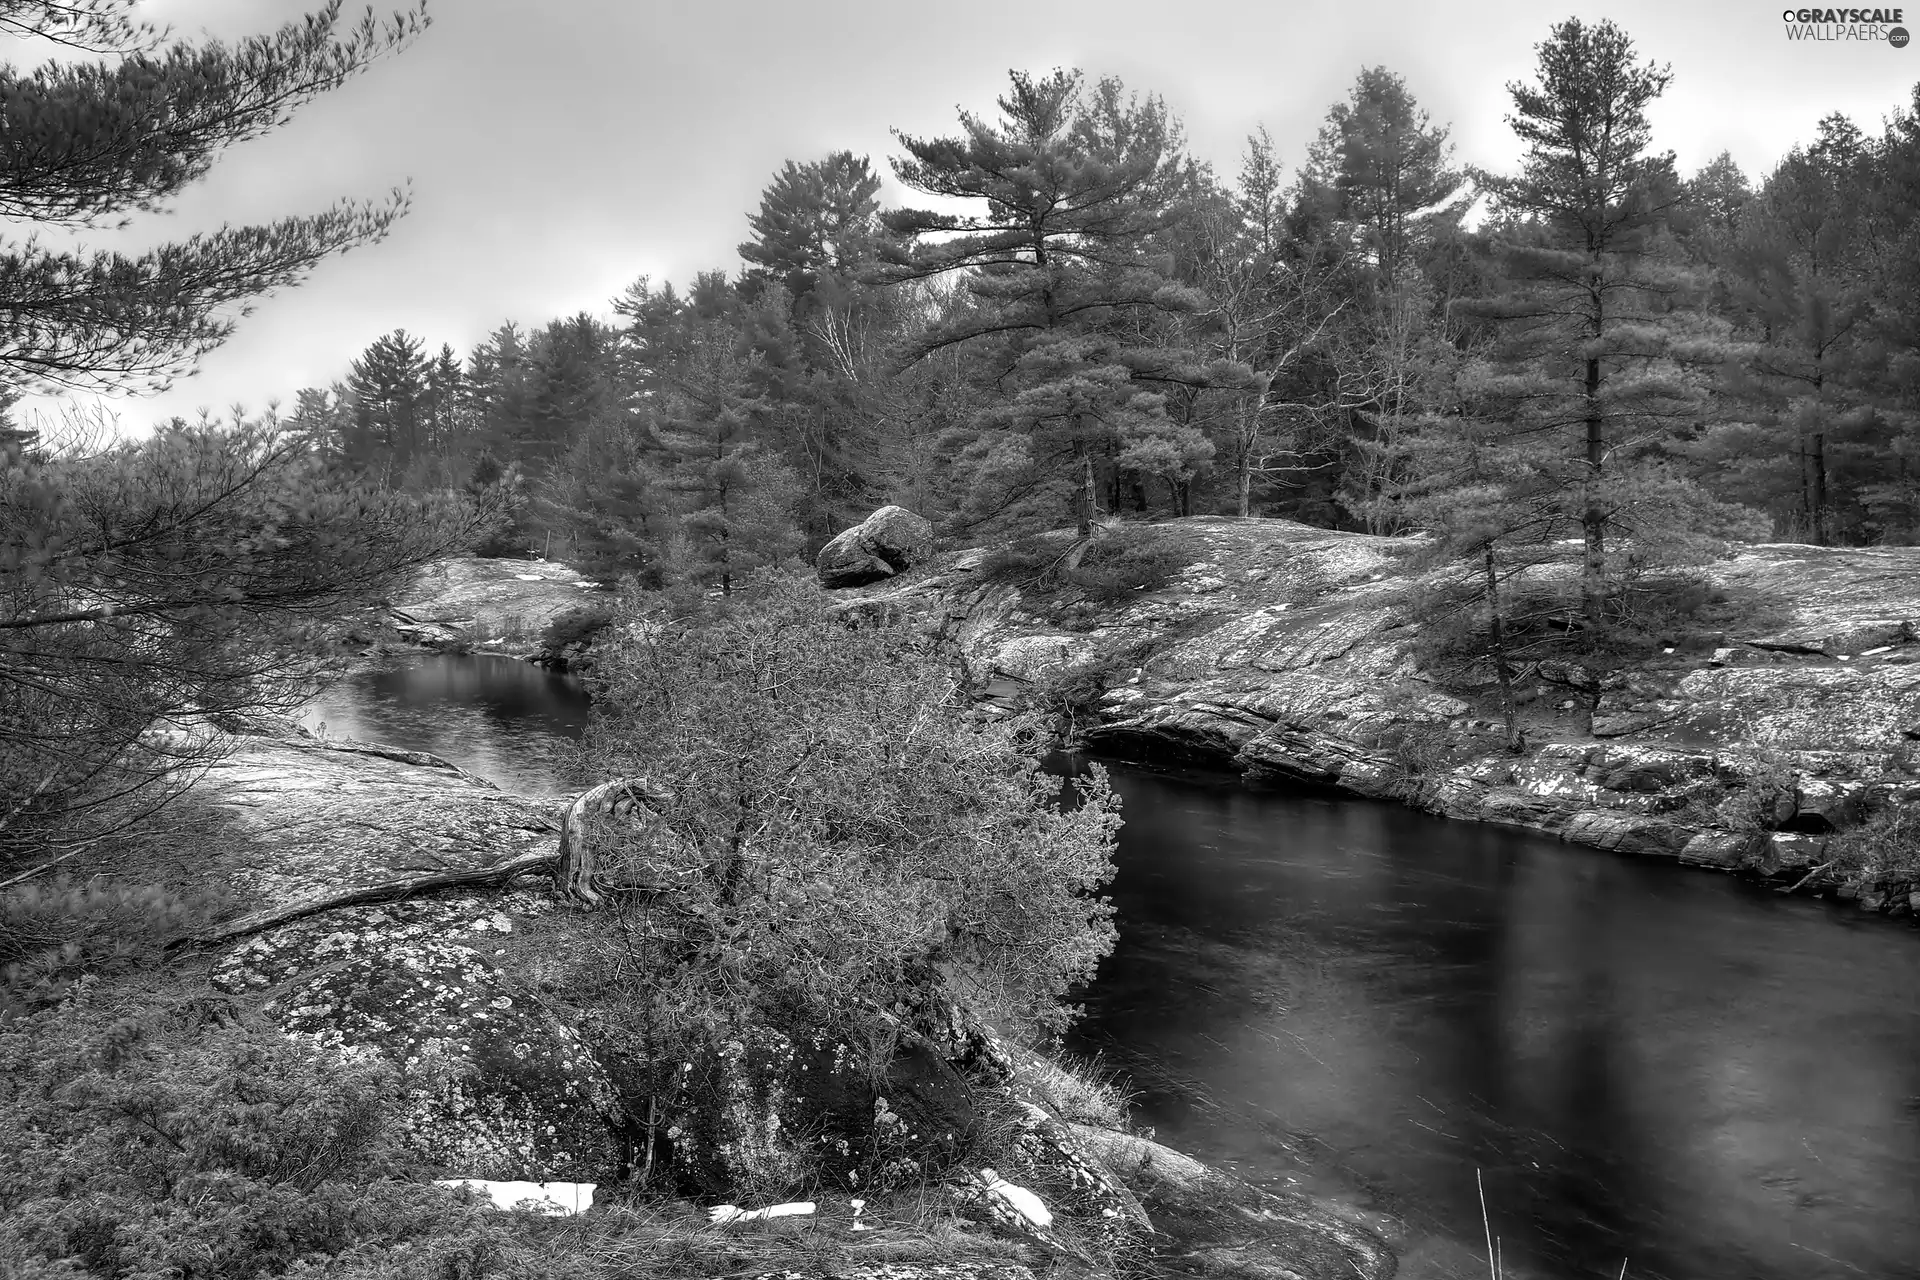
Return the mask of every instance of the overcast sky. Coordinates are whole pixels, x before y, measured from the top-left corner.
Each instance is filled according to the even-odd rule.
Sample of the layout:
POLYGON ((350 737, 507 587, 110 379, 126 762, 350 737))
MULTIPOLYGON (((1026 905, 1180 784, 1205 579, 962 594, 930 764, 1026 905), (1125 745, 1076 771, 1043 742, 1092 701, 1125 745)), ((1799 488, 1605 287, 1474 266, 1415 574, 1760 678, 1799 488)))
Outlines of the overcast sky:
MULTIPOLYGON (((894 127, 917 135, 952 131, 957 106, 989 113, 1009 70, 1076 66, 1164 96, 1186 125, 1193 150, 1230 176, 1248 132, 1266 123, 1289 170, 1363 65, 1396 70, 1437 122, 1450 125, 1460 161, 1507 169, 1517 158, 1504 83, 1532 75, 1534 46, 1560 17, 1611 18, 1633 35, 1643 56, 1672 64, 1675 82, 1654 110, 1657 145, 1673 149, 1687 174, 1725 148, 1755 177, 1836 109, 1873 131, 1920 79, 1920 45, 1788 41, 1778 1, 1618 0, 1605 4, 1113 0, 980 0, 957 6, 870 0, 432 0, 432 26, 414 46, 306 109, 286 130, 231 151, 171 214, 90 241, 105 247, 322 208, 341 195, 375 196, 410 180, 414 207, 386 241, 324 264, 304 285, 262 302, 233 339, 166 395, 113 403, 126 428, 239 401, 251 406, 338 378, 370 340, 397 327, 462 351, 506 318, 531 326, 581 310, 608 315, 610 300, 641 274, 680 282, 702 268, 735 269, 747 213, 780 163, 849 147, 884 173, 894 127)), ((311 7, 296 0, 151 0, 140 8, 182 33, 231 39, 267 30, 311 7)), ((40 51, 23 42, 3 51, 17 65, 39 61, 40 51)))

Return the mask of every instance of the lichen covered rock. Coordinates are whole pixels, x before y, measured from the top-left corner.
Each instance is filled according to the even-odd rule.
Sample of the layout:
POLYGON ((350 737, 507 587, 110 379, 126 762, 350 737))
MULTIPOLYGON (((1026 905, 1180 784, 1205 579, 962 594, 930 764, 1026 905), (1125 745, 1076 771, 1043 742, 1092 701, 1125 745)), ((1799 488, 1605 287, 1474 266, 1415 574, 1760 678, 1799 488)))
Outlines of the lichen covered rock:
POLYGON ((411 1105, 400 1124, 413 1150, 432 1163, 478 1178, 611 1181, 620 1170, 611 1081, 577 1035, 484 954, 490 942, 511 932, 515 911, 531 905, 524 894, 519 902, 448 899, 346 910, 276 928, 239 944, 216 961, 213 983, 222 991, 269 993, 266 1011, 288 1034, 358 1054, 378 1054, 398 1068, 411 1105))
POLYGON ((393 601, 391 621, 403 639, 426 647, 495 653, 529 659, 541 653, 541 635, 551 621, 590 602, 607 599, 576 571, 558 562, 464 556, 438 561, 425 567, 406 591, 393 601))

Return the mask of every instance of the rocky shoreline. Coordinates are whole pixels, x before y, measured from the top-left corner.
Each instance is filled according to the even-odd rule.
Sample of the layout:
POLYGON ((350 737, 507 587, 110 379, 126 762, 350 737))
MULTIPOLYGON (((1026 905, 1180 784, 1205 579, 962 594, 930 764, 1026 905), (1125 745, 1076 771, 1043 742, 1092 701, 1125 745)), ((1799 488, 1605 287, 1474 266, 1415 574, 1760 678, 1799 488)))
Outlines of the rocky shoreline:
MULTIPOLYGON (((976 692, 991 703, 1055 702, 1070 687, 1067 730, 1078 747, 1117 758, 1202 764, 1261 781, 1314 785, 1356 797, 1403 802, 1448 818, 1529 830, 1597 848, 1741 874, 1801 892, 1833 895, 1888 914, 1916 913, 1920 882, 1901 869, 1843 866, 1847 835, 1920 799, 1920 548, 1838 549, 1785 544, 1752 546, 1704 571, 1705 582, 1752 603, 1747 625, 1677 635, 1664 654, 1608 678, 1591 706, 1576 706, 1554 682, 1522 673, 1520 696, 1529 706, 1528 749, 1505 752, 1489 696, 1448 686, 1417 660, 1417 540, 1335 532, 1286 521, 1195 517, 1146 527, 1190 560, 1170 581, 1117 601, 993 580, 989 550, 926 555, 836 593, 852 607, 908 611, 956 644, 976 692)), ((572 569, 543 562, 467 559, 433 565, 393 609, 400 642, 563 665, 537 639, 552 619, 597 597, 572 569)), ((834 560, 831 581, 859 581, 834 560)))
MULTIPOLYGON (((1039 702, 1064 716, 1081 745, 1100 754, 1229 766, 1251 780, 1283 779, 1618 851, 1765 878, 1789 889, 1838 891, 1873 910, 1911 911, 1914 883, 1822 879, 1847 833, 1920 798, 1920 552, 1754 547, 1712 570, 1714 582, 1772 602, 1764 630, 1681 636, 1658 660, 1618 673, 1586 708, 1556 704, 1551 680, 1529 684, 1529 746, 1506 753, 1484 698, 1438 680, 1418 662, 1408 540, 1368 538, 1280 522, 1194 519, 1154 527, 1184 549, 1183 569, 1118 601, 996 578, 990 552, 958 552, 840 594, 851 609, 909 613, 954 642, 975 688, 991 705, 1039 702)), ((179 943, 206 956, 215 988, 256 1008, 294 1039, 398 1064, 411 1083, 402 1126, 414 1148, 453 1177, 621 1184, 635 1170, 639 1092, 591 1008, 572 1005, 554 979, 555 955, 583 944, 573 909, 553 882, 567 801, 516 797, 422 753, 307 737, 294 729, 239 737, 190 798, 223 813, 240 833, 215 871, 254 910, 179 943)), ((959 1131, 983 1102, 1020 1108, 1017 1179, 1050 1188, 1063 1224, 1126 1237, 1165 1272, 1390 1277, 1397 1225, 1304 1197, 1260 1191, 1143 1138, 1035 1105, 1034 1069, 957 1016, 913 1031, 885 1080, 882 1113, 916 1131, 959 1131)), ((798 1076, 835 1058, 796 1029, 750 1028, 721 1072, 724 1104, 710 1114, 652 1118, 655 1130, 674 1131, 683 1186, 721 1186, 783 1156, 773 1134, 841 1132, 870 1139, 872 1085, 798 1076)), ((458 561, 435 567, 395 610, 408 641, 533 657, 522 641, 586 594, 576 574, 523 562, 458 561)), ((959 1210, 1026 1238, 1041 1273, 1072 1256, 1071 1245, 988 1213, 963 1179, 940 1182, 959 1210)), ((932 1170, 951 1157, 938 1143, 922 1152, 932 1170)))
POLYGON ((495 654, 565 670, 567 654, 551 651, 544 638, 550 623, 570 612, 607 603, 601 587, 565 565, 553 561, 459 557, 435 562, 420 573, 406 592, 386 606, 370 624, 353 630, 348 642, 372 646, 385 642, 445 652, 495 654))
MULTIPOLYGON (((299 1042, 357 1057, 374 1055, 402 1069, 407 1113, 394 1118, 412 1149, 451 1178, 599 1183, 619 1197, 641 1156, 634 1112, 641 1093, 592 1006, 570 1004, 555 958, 587 941, 554 878, 567 801, 514 796, 427 754, 309 736, 291 727, 237 737, 184 801, 219 811, 234 833, 208 873, 225 881, 249 911, 178 940, 175 950, 203 955, 215 991, 252 1009, 299 1042)), ((952 1198, 955 1212, 1022 1241, 1031 1260, 992 1275, 1046 1274, 1064 1263, 1081 1275, 1090 1238, 1155 1260, 1155 1271, 1387 1280, 1394 1272, 1393 1222, 1293 1194, 1260 1190, 1142 1138, 1048 1110, 1032 1073, 1050 1070, 1044 1060, 1014 1053, 955 1013, 946 1023, 910 1030, 883 1081, 878 1121, 870 1081, 834 1075, 835 1047, 794 1028, 740 1028, 718 1105, 652 1120, 654 1130, 680 1134, 667 1153, 681 1191, 763 1179, 792 1155, 782 1144, 843 1132, 858 1141, 883 1119, 929 1139, 910 1150, 929 1165, 929 1194, 952 1198), (976 1123, 982 1107, 1019 1118, 1012 1181, 1044 1189, 1056 1218, 1050 1231, 1023 1224, 981 1200, 942 1139, 976 1123)), ((901 1266, 891 1276, 975 1275, 975 1271, 901 1266)))
POLYGON ((978 550, 942 556, 909 577, 839 593, 861 607, 913 612, 956 643, 976 686, 1002 701, 1064 704, 1076 742, 1099 755, 1224 766, 1248 777, 1318 785, 1361 798, 1399 800, 1446 817, 1542 832, 1572 843, 1745 874, 1804 892, 1833 893, 1874 911, 1912 913, 1920 888, 1907 871, 1842 866, 1846 836, 1920 798, 1920 549, 1836 549, 1791 545, 1752 546, 1705 572, 1709 585, 1749 602, 1756 627, 1679 635, 1653 660, 1606 678, 1592 707, 1577 707, 1554 682, 1532 674, 1519 691, 1531 709, 1527 749, 1506 752, 1490 698, 1449 686, 1418 662, 1416 540, 1340 533, 1284 521, 1197 517, 1147 527, 1182 550, 1188 564, 1168 581, 1107 604, 1071 588, 1044 590, 994 577, 992 554, 978 550))

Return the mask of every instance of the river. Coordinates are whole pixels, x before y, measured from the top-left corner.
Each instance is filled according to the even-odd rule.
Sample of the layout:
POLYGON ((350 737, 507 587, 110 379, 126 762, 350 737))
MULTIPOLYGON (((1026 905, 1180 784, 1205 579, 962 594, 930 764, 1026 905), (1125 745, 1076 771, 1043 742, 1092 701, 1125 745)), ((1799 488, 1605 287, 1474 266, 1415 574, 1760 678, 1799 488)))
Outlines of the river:
MULTIPOLYGON (((1407 1280, 1485 1277, 1489 1227, 1508 1277, 1631 1277, 1641 1280, 1900 1280, 1920 1273, 1920 930, 1824 903, 1782 896, 1719 874, 1654 865, 1532 836, 1436 819, 1400 807, 1247 787, 1228 777, 1112 767, 1125 818, 1114 888, 1122 938, 1085 999, 1088 1012, 1069 1045, 1131 1083, 1138 1120, 1172 1145, 1270 1186, 1289 1185, 1397 1215, 1410 1227, 1400 1273, 1407 1280)), ((308 711, 332 732, 436 752, 504 785, 546 793, 565 789, 562 743, 585 723, 585 698, 575 683, 508 660, 416 656, 352 677, 308 711)))

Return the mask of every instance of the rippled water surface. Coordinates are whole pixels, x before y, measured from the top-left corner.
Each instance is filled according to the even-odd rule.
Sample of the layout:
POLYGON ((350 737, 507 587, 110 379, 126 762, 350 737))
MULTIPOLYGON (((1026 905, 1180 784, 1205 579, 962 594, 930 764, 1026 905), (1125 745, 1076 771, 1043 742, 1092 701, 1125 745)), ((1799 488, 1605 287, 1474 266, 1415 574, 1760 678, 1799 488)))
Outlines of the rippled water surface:
POLYGON ((354 673, 307 705, 301 719, 311 728, 325 727, 327 734, 433 752, 506 789, 545 796, 569 789, 562 762, 566 747, 581 734, 587 719, 587 698, 578 681, 517 660, 487 655, 466 656, 422 653, 406 655, 354 673))
MULTIPOLYGON (((1115 888, 1122 938, 1091 992, 1076 1046, 1132 1079, 1141 1120, 1173 1144, 1257 1180, 1295 1185, 1395 1213, 1410 1226, 1402 1278, 1486 1277, 1478 1170, 1507 1277, 1618 1277, 1675 1280, 1825 1280, 1920 1277, 1920 931, 1818 902, 1786 898, 1714 873, 1682 870, 1369 803, 1244 789, 1232 781, 1113 768, 1126 819, 1115 888)), ((547 793, 566 789, 561 747, 583 729, 587 701, 576 683, 511 660, 416 655, 338 686, 308 710, 332 732, 436 752, 508 787, 547 793)))
POLYGON ((1260 1178, 1298 1183, 1400 1214, 1415 1233, 1401 1276, 1486 1276, 1477 1169, 1508 1276, 1612 1276, 1684 1279, 1920 1276, 1920 934, 1907 925, 1769 892, 1714 873, 1676 869, 1369 803, 1276 793, 1114 768, 1126 820, 1115 892, 1123 938, 1092 993, 1077 1044, 1133 1078, 1142 1119, 1173 1144, 1260 1178))

